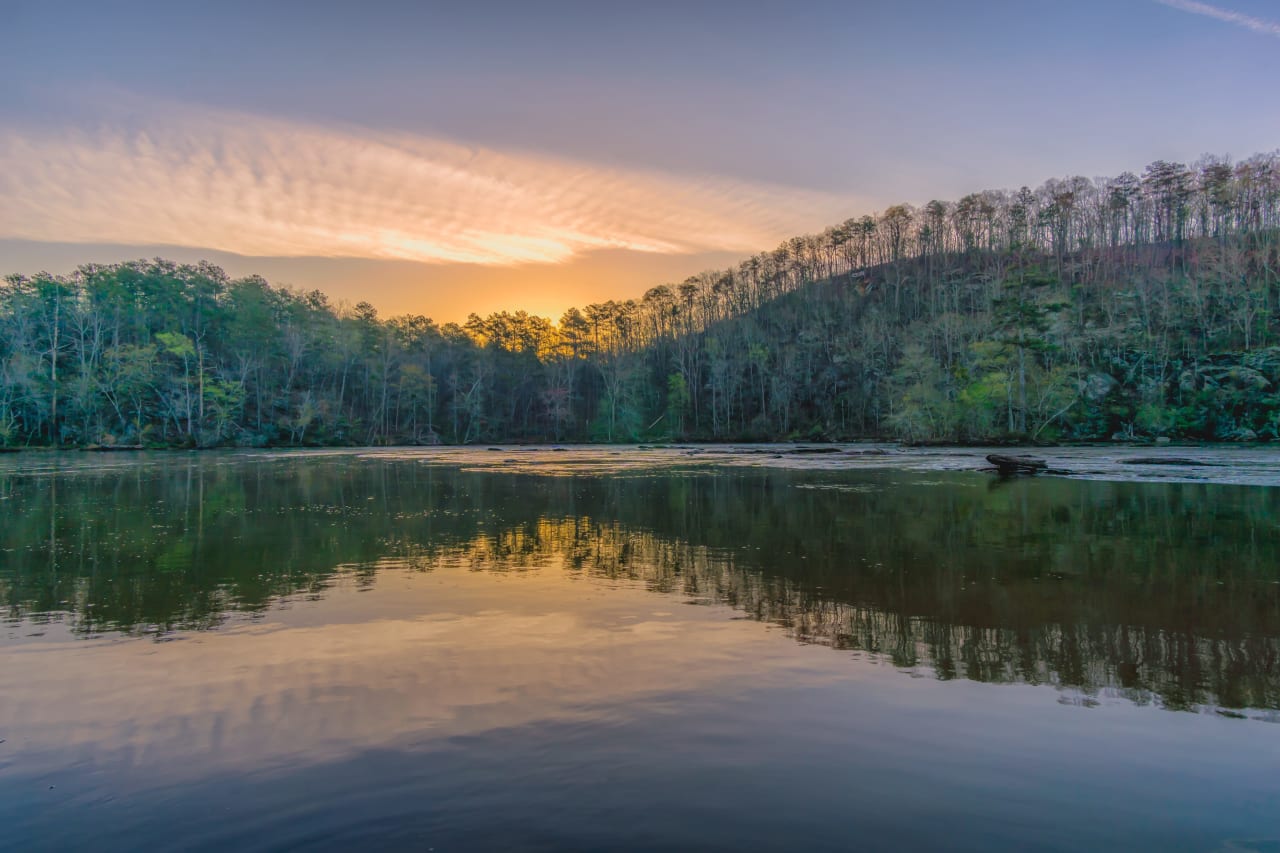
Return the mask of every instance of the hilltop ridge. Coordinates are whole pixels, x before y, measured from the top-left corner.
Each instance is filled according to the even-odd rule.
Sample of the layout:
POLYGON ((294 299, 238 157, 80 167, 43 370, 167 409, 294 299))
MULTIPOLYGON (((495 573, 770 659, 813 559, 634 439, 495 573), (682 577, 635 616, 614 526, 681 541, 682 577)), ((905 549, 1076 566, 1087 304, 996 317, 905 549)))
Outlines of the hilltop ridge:
POLYGON ((650 289, 641 299, 571 308, 557 323, 522 312, 501 312, 441 326, 417 314, 382 320, 367 302, 339 313, 320 292, 292 293, 254 276, 233 280, 212 264, 180 265, 161 260, 84 266, 71 276, 10 276, 0 293, 0 442, 7 446, 56 445, 250 446, 516 441, 736 440, 895 438, 908 441, 1073 440, 1165 437, 1204 440, 1280 439, 1280 153, 1234 162, 1208 157, 1193 166, 1156 161, 1140 175, 1052 180, 1039 188, 975 193, 953 202, 900 205, 795 239, 729 268, 650 289))

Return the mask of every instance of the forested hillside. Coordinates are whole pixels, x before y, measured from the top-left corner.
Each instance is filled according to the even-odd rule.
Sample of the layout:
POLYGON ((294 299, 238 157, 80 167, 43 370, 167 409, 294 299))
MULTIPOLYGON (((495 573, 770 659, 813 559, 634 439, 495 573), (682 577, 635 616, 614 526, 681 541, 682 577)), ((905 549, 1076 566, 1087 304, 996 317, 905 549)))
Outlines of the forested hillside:
POLYGON ((912 441, 1079 440, 1165 436, 1209 440, 1276 440, 1280 426, 1280 152, 1233 163, 1209 157, 1192 166, 1163 162, 1115 178, 1050 180, 1037 190, 987 191, 949 202, 896 206, 786 243, 729 268, 651 289, 641 299, 571 309, 557 323, 517 311, 440 326, 422 315, 380 319, 372 306, 335 307, 321 294, 276 289, 258 277, 231 280, 219 267, 154 261, 84 266, 71 276, 10 276, 0 292, 0 442, 4 445, 290 445, 658 439, 835 439, 891 437, 912 441))

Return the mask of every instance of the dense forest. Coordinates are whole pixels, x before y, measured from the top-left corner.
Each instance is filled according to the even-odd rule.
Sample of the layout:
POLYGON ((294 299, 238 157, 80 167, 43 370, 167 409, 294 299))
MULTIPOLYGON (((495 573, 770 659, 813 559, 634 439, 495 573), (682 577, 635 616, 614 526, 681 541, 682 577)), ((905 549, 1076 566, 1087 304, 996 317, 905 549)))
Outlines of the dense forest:
POLYGON ((244 446, 526 441, 742 440, 893 438, 907 441, 1078 440, 1113 439, 1276 440, 1280 428, 1280 151, 1237 162, 1208 157, 1191 166, 1161 161, 1112 179, 1052 179, 1036 190, 987 191, 916 207, 904 203, 788 242, 727 269, 652 288, 640 299, 570 309, 557 323, 518 310, 441 325, 417 315, 381 319, 372 305, 333 306, 322 293, 274 288, 258 276, 232 280, 217 266, 150 261, 84 266, 69 276, 9 276, 0 292, 0 445, 244 446))

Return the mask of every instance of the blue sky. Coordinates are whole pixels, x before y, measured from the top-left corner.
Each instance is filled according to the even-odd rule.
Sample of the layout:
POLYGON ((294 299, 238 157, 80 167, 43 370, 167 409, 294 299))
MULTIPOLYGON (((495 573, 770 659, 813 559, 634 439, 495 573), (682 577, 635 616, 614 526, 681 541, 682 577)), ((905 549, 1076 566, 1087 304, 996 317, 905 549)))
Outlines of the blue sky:
POLYGON ((788 236, 901 201, 920 202, 1073 174, 1109 175, 1159 159, 1193 160, 1206 152, 1241 157, 1280 146, 1280 3, 1119 0, 1114 2, 468 3, 5 3, 0 15, 0 266, 6 271, 67 271, 77 263, 153 255, 220 260, 236 275, 253 271, 341 298, 370 298, 387 312, 418 311, 446 320, 507 306, 554 314, 573 303, 627 296, 772 245, 788 236))

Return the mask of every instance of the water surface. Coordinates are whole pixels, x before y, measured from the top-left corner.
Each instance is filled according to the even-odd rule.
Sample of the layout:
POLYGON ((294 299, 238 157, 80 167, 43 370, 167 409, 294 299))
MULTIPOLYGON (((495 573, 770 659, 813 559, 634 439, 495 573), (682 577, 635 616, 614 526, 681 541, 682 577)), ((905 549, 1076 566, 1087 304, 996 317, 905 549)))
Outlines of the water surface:
POLYGON ((1078 477, 1003 481, 976 472, 980 451, 793 453, 767 447, 535 449, 28 455, 0 459, 0 838, 17 847, 339 849, 372 842, 418 849, 1030 849, 1280 849, 1280 494, 1274 454, 1263 451, 1163 451, 1202 465, 1130 466, 1123 451, 1063 451, 1078 477))

